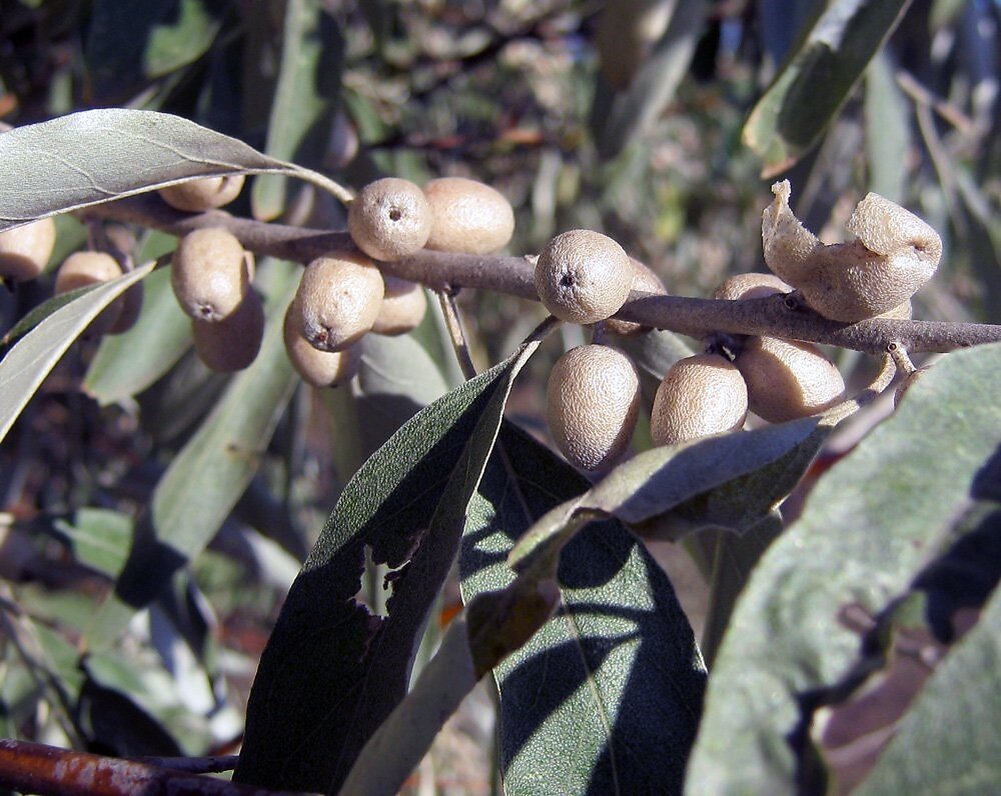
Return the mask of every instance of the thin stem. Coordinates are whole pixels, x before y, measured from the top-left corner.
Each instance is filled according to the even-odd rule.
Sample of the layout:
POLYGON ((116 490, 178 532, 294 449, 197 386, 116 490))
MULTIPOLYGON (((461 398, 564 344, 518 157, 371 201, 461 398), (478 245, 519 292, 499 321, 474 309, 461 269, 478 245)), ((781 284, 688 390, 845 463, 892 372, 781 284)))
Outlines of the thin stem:
POLYGON ((438 290, 437 294, 455 354, 464 377, 467 380, 474 378, 477 374, 471 357, 459 314, 454 292, 447 290, 438 290))
MULTIPOLYGON (((781 295, 741 301, 729 301, 634 293, 615 317, 701 339, 713 333, 768 336, 826 344, 880 356, 894 340, 911 352, 943 352, 1001 340, 1001 325, 895 320, 876 318, 849 324, 825 319, 809 309, 784 300, 781 295)), ((326 232, 237 218, 219 210, 192 215, 174 210, 154 196, 145 195, 83 209, 82 216, 119 220, 182 235, 195 229, 214 226, 226 228, 253 252, 303 264, 333 250, 355 250, 347 232, 326 232)), ((425 285, 437 291, 467 287, 489 290, 537 301, 531 257, 481 256, 423 250, 400 261, 376 263, 385 273, 425 285)))

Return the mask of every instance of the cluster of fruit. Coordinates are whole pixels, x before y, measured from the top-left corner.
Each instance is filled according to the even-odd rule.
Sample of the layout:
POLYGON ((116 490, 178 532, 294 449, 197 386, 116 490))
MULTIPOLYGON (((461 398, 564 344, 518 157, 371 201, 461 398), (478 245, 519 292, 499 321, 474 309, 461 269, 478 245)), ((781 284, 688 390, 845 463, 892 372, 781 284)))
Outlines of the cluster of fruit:
MULTIPOLYGON (((765 259, 774 274, 743 274, 730 278, 717 289, 712 298, 738 301, 798 290, 806 304, 825 318, 852 323, 874 317, 911 318, 911 296, 933 275, 942 251, 941 239, 930 226, 900 206, 872 193, 859 203, 847 226, 854 239, 842 244, 825 245, 802 226, 789 207, 790 186, 786 180, 773 186, 776 201, 764 212, 762 229, 765 259)), ((669 445, 742 429, 749 411, 769 422, 782 422, 822 412, 842 399, 846 385, 834 364, 813 344, 776 338, 750 336, 730 341, 730 351, 710 343, 708 351, 679 360, 664 375, 655 395, 650 418, 650 433, 655 445, 669 445)), ((639 376, 635 366, 622 350, 603 344, 588 344, 569 350, 555 364, 547 388, 547 419, 556 445, 571 463, 584 470, 602 473, 622 458, 632 438, 640 406, 639 376)), ((583 324, 622 322, 612 318, 633 291, 651 294, 666 293, 662 284, 650 282, 645 268, 629 258, 613 240, 593 231, 575 230, 556 236, 539 256, 535 273, 536 287, 545 306, 560 319, 583 324)), ((636 332, 635 328, 614 327, 616 333, 636 332)))
MULTIPOLYGON (((284 340, 291 361, 304 380, 315 386, 334 386, 352 377, 358 365, 358 342, 365 333, 402 334, 414 328, 423 318, 427 302, 421 286, 381 274, 374 261, 400 260, 423 248, 477 255, 493 253, 507 244, 515 228, 512 207, 499 191, 465 178, 441 178, 421 187, 403 179, 385 178, 366 185, 348 207, 348 232, 358 250, 332 252, 307 264, 284 320, 284 340)), ((774 274, 742 274, 728 280, 713 294, 715 299, 738 301, 796 290, 808 306, 827 319, 850 323, 873 317, 911 318, 910 298, 934 273, 943 249, 932 227, 901 207, 873 193, 861 200, 847 224, 852 240, 827 246, 806 230, 789 208, 789 182, 774 184, 775 200, 763 213, 762 233, 765 261, 774 274)), ((769 422, 782 422, 824 411, 842 398, 846 386, 836 367, 815 345, 769 337, 736 337, 726 347, 710 343, 705 352, 677 361, 663 377, 651 409, 650 430, 655 444, 675 444, 742 428, 749 411, 769 422)), ((221 227, 199 229, 183 237, 174 253, 171 280, 178 302, 191 317, 196 353, 213 370, 232 371, 249 366, 258 352, 265 324, 262 301, 253 288, 254 258, 229 231, 221 227)), ((554 442, 570 462, 583 470, 603 472, 623 456, 632 437, 641 403, 637 368, 620 349, 594 342, 568 351, 555 363, 547 386, 547 417, 554 442)), ((542 303, 556 318, 621 335, 644 333, 642 326, 613 317, 633 294, 667 294, 659 278, 609 237, 589 230, 572 230, 553 237, 536 260, 535 285, 542 303)), ((50 256, 55 236, 51 218, 0 235, 1 275, 17 280, 35 277, 50 256)), ((243 176, 196 180, 161 189, 163 199, 180 210, 201 212, 224 205, 239 195, 243 176)), ((68 258, 57 273, 56 293, 109 279, 123 273, 115 259, 105 253, 80 252, 68 258)), ((138 284, 107 309, 91 326, 91 333, 120 332, 133 323, 142 302, 138 284)))
MULTIPOLYGON (((348 230, 358 250, 333 251, 307 264, 295 295, 284 316, 284 342, 292 364, 307 383, 320 387, 341 384, 355 374, 359 360, 358 342, 367 332, 392 336, 408 332, 420 324, 427 306, 422 286, 381 273, 373 260, 398 260, 424 247, 483 255, 505 245, 513 232, 513 212, 508 202, 495 190, 472 180, 453 178, 435 179, 422 188, 406 180, 387 178, 368 184, 349 205, 348 230)), ((260 301, 253 289, 253 257, 223 228, 202 228, 183 237, 173 258, 172 283, 179 303, 192 318, 196 352, 214 370, 239 370, 255 358, 263 332, 264 316, 260 301)), ((182 209, 194 211, 209 209, 206 204, 187 199, 181 204, 165 192, 164 199, 182 209)), ((198 189, 204 181, 198 181, 167 190, 198 189)))

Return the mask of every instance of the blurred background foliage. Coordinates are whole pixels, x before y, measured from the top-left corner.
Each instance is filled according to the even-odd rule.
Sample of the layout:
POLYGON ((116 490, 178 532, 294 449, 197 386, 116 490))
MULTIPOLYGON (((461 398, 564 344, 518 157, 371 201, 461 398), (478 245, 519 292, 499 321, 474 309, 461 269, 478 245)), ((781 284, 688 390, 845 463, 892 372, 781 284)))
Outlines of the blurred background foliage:
MULTIPOLYGON (((827 241, 837 240, 856 200, 872 189, 918 212, 942 233, 946 247, 939 278, 916 298, 915 318, 1001 322, 1001 145, 998 88, 1001 5, 991 0, 917 0, 906 2, 790 0, 450 1, 181 0, 0 0, 0 121, 19 126, 90 107, 122 106, 176 113, 357 187, 386 173, 418 181, 459 174, 491 183, 511 200, 518 219, 512 254, 536 252, 553 233, 576 226, 603 230, 658 272, 672 294, 705 296, 730 273, 761 269, 760 218, 773 177, 792 179, 796 213, 827 241)), ((125 559, 133 526, 166 472, 225 394, 227 377, 209 374, 190 354, 185 322, 156 296, 167 293, 162 273, 147 280, 147 309, 158 337, 146 373, 110 387, 105 373, 136 357, 135 341, 83 341, 56 371, 1 447, 0 733, 120 754, 199 754, 229 750, 239 739, 246 690, 281 598, 346 479, 395 427, 459 378, 434 315, 419 329, 420 358, 400 341, 370 352, 360 385, 323 396, 303 389, 274 401, 279 418, 250 482, 202 552, 111 652, 84 649, 87 624, 125 559), (348 432, 346 417, 369 421, 348 432)), ((514 298, 467 292, 459 297, 475 360, 481 369, 505 357, 543 315, 540 307, 514 298)), ((309 188, 271 176, 256 178, 231 211, 286 223, 343 229, 343 209, 309 188)), ((110 226, 99 231, 63 218, 54 262, 97 235, 109 235, 141 260, 171 250, 167 236, 110 226)), ((557 350, 533 359, 512 397, 509 412, 541 434, 542 384, 557 350)), ((0 299, 4 330, 52 291, 42 279, 0 299)), ((453 757, 470 736, 486 745, 490 723, 471 721, 451 739, 453 757)), ((464 772, 488 787, 487 767, 464 772)), ((454 792, 477 792, 470 779, 454 792)))

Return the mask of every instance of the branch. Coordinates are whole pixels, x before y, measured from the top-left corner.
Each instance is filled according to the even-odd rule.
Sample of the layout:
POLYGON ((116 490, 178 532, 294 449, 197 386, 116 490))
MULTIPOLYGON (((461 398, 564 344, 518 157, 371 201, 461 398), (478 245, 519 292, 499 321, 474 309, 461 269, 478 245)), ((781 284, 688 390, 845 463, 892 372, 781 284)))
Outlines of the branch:
MULTIPOLYGON (((885 353, 892 342, 910 352, 942 352, 1001 340, 1000 325, 873 319, 850 324, 823 319, 796 299, 796 294, 740 301, 731 301, 669 296, 652 296, 635 293, 615 317, 701 339, 715 332, 776 337, 826 344, 876 355, 885 353)), ((83 216, 131 223, 178 235, 209 226, 225 227, 253 252, 303 264, 334 250, 355 249, 347 232, 326 232, 238 218, 219 210, 194 215, 172 209, 152 194, 145 195, 93 206, 78 212, 83 216)), ((423 250, 401 261, 377 263, 385 273, 423 284, 439 292, 465 287, 490 290, 537 301, 533 263, 526 257, 469 255, 423 250)))
POLYGON ((221 779, 174 771, 133 761, 78 752, 26 741, 2 739, 0 743, 0 786, 45 796, 128 796, 139 793, 148 796, 172 794, 216 794, 220 796, 279 796, 280 792, 234 783, 221 779))

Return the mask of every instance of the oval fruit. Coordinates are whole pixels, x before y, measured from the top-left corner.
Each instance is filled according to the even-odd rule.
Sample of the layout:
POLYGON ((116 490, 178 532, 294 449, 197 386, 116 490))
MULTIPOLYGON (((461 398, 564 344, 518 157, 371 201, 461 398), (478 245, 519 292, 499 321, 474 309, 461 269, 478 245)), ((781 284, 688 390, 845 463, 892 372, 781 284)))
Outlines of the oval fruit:
POLYGON ((651 436, 656 445, 670 445, 737 430, 743 426, 748 407, 747 391, 743 377, 731 362, 719 354, 698 354, 677 361, 668 371, 657 390, 651 414, 651 436))
POLYGON ((244 184, 244 174, 196 179, 166 187, 159 190, 160 195, 166 203, 177 209, 189 212, 203 212, 207 210, 221 207, 233 201, 239 194, 244 184))
MULTIPOLYGON (((70 255, 58 269, 53 292, 58 295, 84 287, 108 281, 122 275, 123 271, 117 260, 107 253, 91 251, 81 251, 70 255)), ((109 332, 117 323, 124 305, 124 297, 119 297, 100 313, 87 328, 86 336, 98 336, 109 332)))
POLYGON ((265 324, 265 316, 262 299, 252 288, 237 308, 223 319, 211 322, 196 319, 191 320, 195 351, 201 361, 212 370, 218 372, 231 372, 244 369, 252 363, 260 350, 265 324))
POLYGON ((606 470, 620 458, 628 446, 635 427, 639 406, 639 380, 635 366, 625 354, 615 348, 591 344, 577 347, 563 354, 553 367, 547 385, 547 419, 552 436, 558 448, 571 464, 588 471, 606 470))
MULTIPOLYGON (((660 277, 645 264, 630 256, 629 260, 633 273, 630 292, 634 293, 638 292, 650 295, 667 295, 667 291, 660 277)), ((621 336, 627 336, 639 334, 649 329, 641 324, 609 317, 604 323, 606 331, 621 336)))
POLYGON ((335 387, 351 379, 357 371, 360 363, 360 349, 356 346, 351 346, 342 351, 336 352, 321 351, 312 346, 301 334, 301 310, 293 300, 286 311, 283 323, 284 344, 290 361, 303 380, 314 387, 335 387))
POLYGON ((775 423, 811 416, 829 408, 843 398, 845 388, 843 379, 837 368, 816 346, 805 342, 784 340, 771 337, 749 337, 734 363, 743 376, 747 387, 749 409, 763 419, 775 423))
POLYGON ((430 249, 478 255, 488 254, 502 249, 511 239, 515 224, 513 209, 507 199, 498 191, 490 186, 472 179, 457 177, 446 177, 429 181, 423 189, 429 205, 431 217, 431 228, 426 247, 430 249))
POLYGON ((300 306, 302 334, 314 347, 324 351, 339 351, 351 345, 372 328, 378 316, 386 285, 380 272, 367 256, 350 252, 340 252, 313 260, 304 270, 295 300, 300 306))
POLYGON ((56 236, 55 223, 51 217, 46 217, 15 228, 0 232, 0 278, 7 278, 16 282, 25 281, 35 278, 43 271, 52 253, 56 236))
POLYGON ((205 322, 217 322, 234 312, 249 292, 254 273, 254 263, 252 254, 244 250, 240 242, 233 234, 222 228, 206 228, 193 231, 182 237, 174 253, 171 271, 171 283, 179 304, 190 317, 205 322))
POLYGON ((550 313, 562 320, 580 324, 589 324, 609 318, 622 307, 630 293, 634 271, 628 256, 617 242, 603 234, 589 230, 577 229, 562 233, 551 240, 539 255, 534 276, 536 288, 542 302, 550 313))
POLYGON ((774 274, 753 272, 737 274, 728 278, 714 291, 712 298, 719 300, 739 300, 759 298, 764 298, 775 294, 792 292, 794 288, 774 274))
POLYGON ((424 193, 419 186, 409 181, 397 178, 382 178, 366 185, 348 206, 348 231, 356 246, 373 259, 388 261, 400 259, 414 253, 426 244, 431 230, 431 211, 424 193))
POLYGON ((418 326, 423 319, 427 308, 427 300, 425 292, 421 285, 389 275, 383 275, 385 290, 378 314, 370 330, 377 334, 392 336, 406 334, 418 326))

